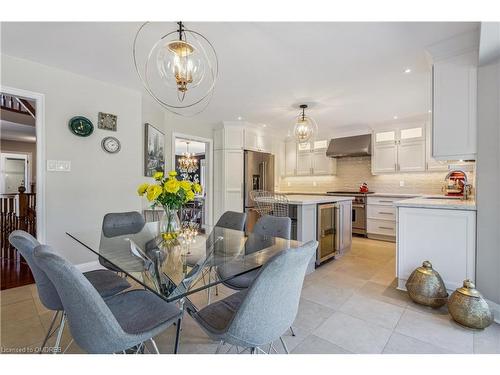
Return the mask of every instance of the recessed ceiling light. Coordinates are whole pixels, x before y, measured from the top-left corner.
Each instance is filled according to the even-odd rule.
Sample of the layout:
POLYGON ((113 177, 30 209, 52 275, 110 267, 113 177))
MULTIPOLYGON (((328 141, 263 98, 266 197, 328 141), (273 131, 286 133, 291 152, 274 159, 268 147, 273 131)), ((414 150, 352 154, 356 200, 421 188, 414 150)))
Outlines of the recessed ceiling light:
POLYGON ((393 116, 393 119, 396 120, 398 119, 398 116, 394 115, 396 116, 393 116))
POLYGON ((428 113, 432 113, 432 109, 431 111, 429 108, 428 113))
POLYGON ((412 70, 410 68, 406 68, 404 71, 405 74, 411 73, 412 70))
POLYGON ((264 128, 268 126, 266 124, 262 124, 262 128, 263 126, 264 128))
POLYGON ((243 119, 242 116, 238 116, 237 119, 238 120, 242 121, 241 120, 243 119))

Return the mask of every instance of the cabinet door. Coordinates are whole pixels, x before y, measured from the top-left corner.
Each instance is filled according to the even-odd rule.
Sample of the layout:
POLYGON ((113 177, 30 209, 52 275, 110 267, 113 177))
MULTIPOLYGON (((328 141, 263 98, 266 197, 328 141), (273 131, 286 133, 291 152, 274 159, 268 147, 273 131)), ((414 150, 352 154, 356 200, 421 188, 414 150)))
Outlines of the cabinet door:
POLYGON ((398 156, 397 171, 402 172, 410 172, 425 171, 426 167, 425 144, 424 139, 419 141, 407 142, 401 142, 398 146, 398 156))
POLYGON ((306 152, 299 152, 297 156, 297 161, 296 174, 299 175, 311 175, 312 173, 312 158, 313 154, 309 151, 304 151, 306 152))
POLYGON ((243 128, 230 126, 232 127, 227 127, 223 129, 223 149, 236 149, 241 150, 244 146, 244 133, 243 128))
POLYGON ((312 169, 313 169, 312 173, 315 175, 329 175, 333 174, 333 167, 334 159, 326 156, 326 149, 321 150, 317 150, 312 153, 312 169))
POLYGON ((476 117, 477 75, 477 67, 471 63, 454 59, 455 60, 435 63, 433 67, 433 125, 432 155, 435 159, 442 160, 475 159, 476 151, 477 124, 476 117))
POLYGON ((432 136, 431 131, 432 133, 432 129, 431 121, 429 120, 426 127, 426 169, 430 171, 448 171, 448 164, 447 160, 437 160, 432 157, 432 139, 431 141, 432 136))
POLYGON ((393 143, 388 143, 376 145, 374 147, 372 158, 372 173, 391 173, 396 171, 397 161, 397 146, 394 141, 393 143))
POLYGON ((239 212, 243 212, 243 167, 244 163, 242 150, 227 150, 225 153, 225 169, 224 173, 225 193, 224 212, 229 210, 239 212))
POLYGON ((294 141, 290 141, 285 143, 285 175, 288 176, 292 176, 296 174, 297 162, 297 146, 295 142, 294 141))
POLYGON ((257 134, 257 147, 258 151, 270 153, 272 152, 272 138, 263 134, 257 134))
POLYGON ((245 129, 244 132, 244 148, 247 150, 258 151, 258 139, 257 141, 258 136, 256 132, 253 130, 249 129, 245 129))

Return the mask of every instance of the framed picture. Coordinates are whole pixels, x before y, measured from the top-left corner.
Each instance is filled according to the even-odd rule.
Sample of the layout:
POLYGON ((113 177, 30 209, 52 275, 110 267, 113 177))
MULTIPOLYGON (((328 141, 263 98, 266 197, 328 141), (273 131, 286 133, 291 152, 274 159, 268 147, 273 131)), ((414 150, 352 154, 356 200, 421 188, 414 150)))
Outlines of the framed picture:
POLYGON ((117 117, 116 115, 107 113, 99 112, 98 115, 98 128, 101 129, 115 131, 117 130, 117 117))
POLYGON ((165 141, 165 135, 159 130, 147 122, 145 125, 145 153, 144 158, 145 164, 145 173, 144 171, 146 177, 152 177, 156 171, 164 171, 165 165, 165 157, 164 153, 165 141))

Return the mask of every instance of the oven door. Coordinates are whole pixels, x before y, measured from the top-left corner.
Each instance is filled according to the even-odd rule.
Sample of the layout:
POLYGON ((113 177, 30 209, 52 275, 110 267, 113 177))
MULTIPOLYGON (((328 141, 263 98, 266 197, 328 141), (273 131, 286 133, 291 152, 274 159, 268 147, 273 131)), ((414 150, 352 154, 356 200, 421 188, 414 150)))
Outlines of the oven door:
POLYGON ((353 203, 352 208, 352 231, 353 233, 362 234, 366 234, 366 217, 365 206, 366 205, 362 204, 353 203))

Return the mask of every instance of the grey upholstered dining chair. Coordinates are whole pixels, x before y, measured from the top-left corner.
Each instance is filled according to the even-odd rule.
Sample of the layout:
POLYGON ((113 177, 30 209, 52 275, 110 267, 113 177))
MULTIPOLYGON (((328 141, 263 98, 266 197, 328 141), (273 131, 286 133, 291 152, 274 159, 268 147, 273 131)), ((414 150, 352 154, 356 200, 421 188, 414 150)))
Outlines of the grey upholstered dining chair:
POLYGON ((217 222, 215 226, 230 229, 242 231, 245 229, 246 219, 247 216, 246 213, 243 213, 231 211, 226 211, 222 215, 217 222))
MULTIPOLYGON (((253 233, 263 237, 264 242, 266 237, 277 237, 289 240, 291 236, 291 219, 288 217, 279 217, 266 215, 261 217, 260 217, 254 226, 253 233)), ((235 290, 240 290, 248 288, 255 278, 258 272, 258 269, 224 281, 223 284, 228 287, 235 290)), ((222 280, 227 279, 230 275, 234 275, 233 268, 239 266, 236 264, 227 263, 217 267, 217 276, 222 280)), ((250 253, 261 250, 266 245, 258 243, 261 238, 256 238, 256 244, 250 244, 245 249, 247 253, 250 253)))
POLYGON ((273 256, 260 270, 254 281, 248 289, 240 291, 224 299, 209 305, 197 312, 190 311, 191 315, 211 338, 219 342, 217 354, 224 344, 250 349, 251 353, 262 351, 261 347, 269 344, 269 353, 273 346, 273 342, 280 339, 287 354, 288 350, 282 336, 289 328, 296 317, 304 278, 307 266, 315 252, 318 244, 316 241, 311 241, 299 247, 287 249, 273 256))
MULTIPOLYGON (((104 216, 102 226, 102 232, 104 237, 109 238, 125 235, 131 235, 140 232, 144 227, 146 222, 142 214, 135 211, 129 211, 131 212, 113 213, 109 213, 104 216)), ((121 270, 100 256, 99 261, 101 265, 108 269, 119 273, 121 270)))
POLYGON ((141 349, 149 339, 152 344, 155 352, 159 353, 153 338, 175 323, 177 323, 177 332, 175 346, 175 353, 178 349, 182 312, 172 303, 168 303, 150 291, 144 290, 132 290, 116 295, 104 300, 81 272, 65 259, 54 253, 50 247, 45 245, 35 247, 34 254, 34 261, 47 276, 55 287, 64 307, 71 333, 76 343, 84 350, 90 353, 112 353, 123 352, 131 348, 141 349))
MULTIPOLYGON (((9 237, 10 244, 16 248, 26 260, 33 274, 36 284, 40 300, 47 309, 54 311, 54 316, 48 331, 40 348, 40 352, 42 352, 48 340, 53 333, 52 330, 60 313, 61 315, 58 332, 55 344, 56 351, 60 349, 60 344, 65 325, 66 317, 63 305, 55 287, 42 269, 40 269, 34 260, 33 250, 40 244, 33 236, 26 232, 21 230, 16 230, 11 233, 9 237)), ((120 277, 114 272, 107 270, 94 270, 83 274, 90 283, 104 299, 118 294, 131 286, 124 278, 120 277)))

